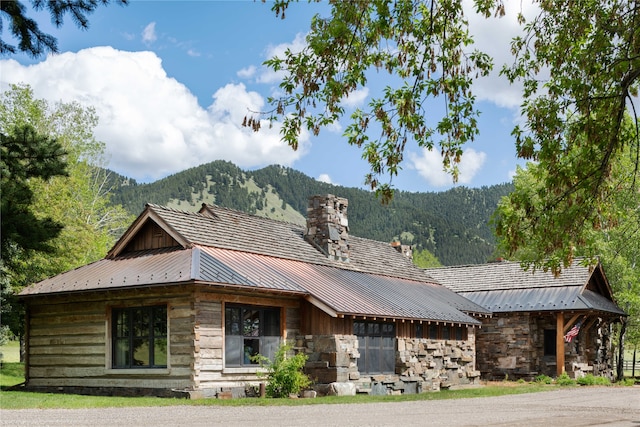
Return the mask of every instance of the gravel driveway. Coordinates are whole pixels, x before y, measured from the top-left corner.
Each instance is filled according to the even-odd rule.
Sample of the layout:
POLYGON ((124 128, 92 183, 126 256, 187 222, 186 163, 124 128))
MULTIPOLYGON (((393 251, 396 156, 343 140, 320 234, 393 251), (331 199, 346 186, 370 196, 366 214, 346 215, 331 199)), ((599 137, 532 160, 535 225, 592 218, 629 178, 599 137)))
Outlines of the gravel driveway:
POLYGON ((313 405, 285 407, 247 407, 190 406, 86 409, 64 410, 0 410, 0 425, 5 426, 180 426, 254 425, 279 426, 419 426, 434 425, 451 427, 456 426, 561 426, 565 427, 582 426, 640 426, 640 387, 588 387, 559 389, 547 392, 484 398, 394 403, 313 405))

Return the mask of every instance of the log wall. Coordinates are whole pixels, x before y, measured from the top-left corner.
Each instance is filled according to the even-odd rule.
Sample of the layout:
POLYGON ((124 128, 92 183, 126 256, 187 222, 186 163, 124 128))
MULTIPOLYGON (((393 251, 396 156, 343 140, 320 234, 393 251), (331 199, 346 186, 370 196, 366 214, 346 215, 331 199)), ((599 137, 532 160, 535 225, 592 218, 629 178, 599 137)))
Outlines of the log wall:
POLYGON ((28 329, 27 346, 27 387, 36 388, 54 387, 58 389, 70 388, 74 392, 83 392, 83 387, 104 388, 123 388, 158 389, 190 388, 192 384, 191 370, 194 336, 191 325, 193 315, 192 302, 192 290, 179 286, 170 288, 123 291, 109 293, 109 300, 104 299, 105 293, 57 296, 49 295, 45 298, 31 298, 26 301, 28 329), (167 368, 149 369, 144 368, 130 369, 111 369, 111 340, 110 315, 112 307, 142 306, 167 304, 169 343, 167 368))
POLYGON ((234 303, 281 308, 281 334, 285 339, 299 335, 299 303, 297 299, 272 296, 262 297, 247 293, 225 293, 212 287, 177 286, 90 294, 32 298, 28 300, 28 387, 35 390, 98 394, 123 394, 188 395, 192 397, 215 396, 228 390, 243 396, 245 385, 257 385, 265 380, 258 376, 257 367, 224 369, 224 303, 234 303), (167 304, 169 344, 167 368, 111 369, 111 339, 110 314, 113 307, 129 307, 167 304))
POLYGON ((195 336, 194 369, 193 373, 194 387, 202 397, 219 397, 229 393, 235 397, 245 396, 249 388, 256 387, 265 380, 259 376, 257 367, 225 368, 224 363, 224 304, 229 303, 259 306, 277 307, 281 308, 281 334, 286 340, 296 336, 299 331, 299 304, 298 299, 273 297, 262 297, 247 293, 223 293, 213 288, 202 287, 197 290, 195 298, 195 336))

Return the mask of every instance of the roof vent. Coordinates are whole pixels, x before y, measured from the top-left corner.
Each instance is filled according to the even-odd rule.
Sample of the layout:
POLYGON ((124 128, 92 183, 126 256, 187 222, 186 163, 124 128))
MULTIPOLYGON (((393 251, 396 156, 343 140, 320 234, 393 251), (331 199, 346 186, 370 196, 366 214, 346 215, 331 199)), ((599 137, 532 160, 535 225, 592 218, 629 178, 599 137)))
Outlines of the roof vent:
POLYGON ((349 244, 347 210, 348 202, 347 198, 341 198, 327 193, 327 195, 316 195, 309 198, 307 213, 307 232, 305 238, 316 246, 321 250, 331 259, 348 262, 350 257, 350 248, 349 244))
POLYGON ((393 241, 390 245, 400 253, 402 253, 406 257, 410 259, 412 259, 412 246, 408 245, 404 245, 397 241, 393 241))

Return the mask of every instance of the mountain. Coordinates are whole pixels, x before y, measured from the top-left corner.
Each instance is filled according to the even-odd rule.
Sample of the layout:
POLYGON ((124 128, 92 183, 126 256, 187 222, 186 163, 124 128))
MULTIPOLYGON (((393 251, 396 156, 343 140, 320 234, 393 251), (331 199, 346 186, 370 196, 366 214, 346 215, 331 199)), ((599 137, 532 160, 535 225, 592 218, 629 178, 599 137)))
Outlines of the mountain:
POLYGON ((427 250, 436 256, 443 265, 452 265, 484 263, 491 259, 495 248, 495 240, 489 220, 501 198, 513 190, 511 183, 479 188, 458 187, 442 192, 416 193, 398 191, 390 205, 382 205, 372 192, 356 188, 338 186, 317 181, 294 169, 278 166, 270 166, 254 171, 245 171, 227 161, 216 161, 180 172, 149 184, 141 184, 115 173, 111 174, 114 191, 111 202, 124 206, 131 213, 137 215, 143 210, 145 203, 153 203, 185 210, 198 210, 203 202, 210 203, 267 217, 299 224, 305 224, 307 202, 309 195, 331 193, 349 200, 348 215, 351 234, 380 241, 398 240, 413 247, 416 251, 427 250))

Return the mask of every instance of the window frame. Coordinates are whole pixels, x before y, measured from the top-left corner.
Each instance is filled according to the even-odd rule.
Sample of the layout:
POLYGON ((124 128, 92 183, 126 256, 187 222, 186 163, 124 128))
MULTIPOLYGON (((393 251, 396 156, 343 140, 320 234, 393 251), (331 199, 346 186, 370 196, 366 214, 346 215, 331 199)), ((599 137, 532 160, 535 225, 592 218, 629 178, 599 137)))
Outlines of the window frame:
POLYGON ((225 303, 223 311, 224 315, 224 369, 236 370, 255 369, 260 367, 259 363, 252 362, 249 358, 253 355, 260 354, 273 360, 276 352, 282 341, 282 308, 275 306, 264 306, 236 303, 225 303), (253 323, 244 323, 254 317, 246 315, 257 312, 257 327, 254 319, 253 323), (238 352, 238 345, 242 345, 242 351, 238 352), (233 309, 238 311, 234 318, 233 309), (247 349, 252 349, 251 353, 247 353, 247 349))
POLYGON ((463 325, 458 326, 456 325, 448 325, 433 323, 426 324, 425 322, 421 324, 416 324, 415 334, 416 338, 436 340, 464 341, 468 339, 468 327, 463 325), (448 338, 445 332, 448 331, 448 338))
POLYGON ((169 366, 169 335, 168 306, 164 304, 155 304, 157 305, 116 307, 111 307, 111 326, 109 335, 111 355, 108 369, 116 371, 130 370, 166 370, 169 366), (148 366, 135 363, 136 346, 134 344, 134 340, 141 340, 148 348, 148 366), (147 332, 143 335, 136 336, 134 325, 136 321, 136 311, 147 314, 149 320, 146 326, 147 332), (156 351, 160 340, 164 340, 164 364, 157 364, 156 351), (118 363, 118 343, 126 343, 126 352, 124 356, 128 363, 118 363), (122 318, 119 314, 126 314, 126 333, 122 333, 123 324, 118 321, 122 318), (156 333, 156 321, 161 321, 160 326, 164 333, 156 333))
POLYGON ((362 374, 395 374, 396 355, 397 347, 396 324, 393 322, 386 322, 362 320, 353 320, 353 333, 357 336, 360 356, 357 361, 358 371, 362 374), (380 332, 375 331, 377 326, 380 332))

